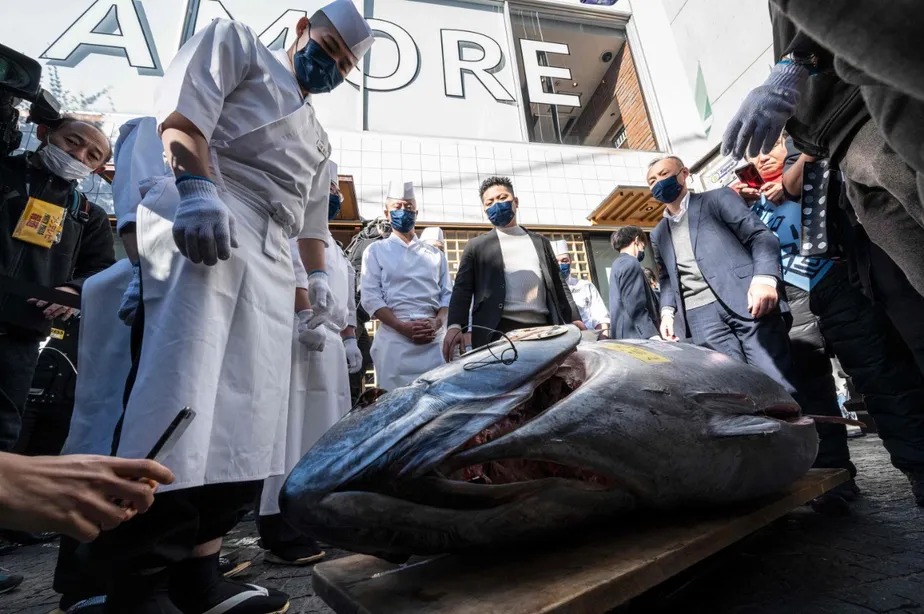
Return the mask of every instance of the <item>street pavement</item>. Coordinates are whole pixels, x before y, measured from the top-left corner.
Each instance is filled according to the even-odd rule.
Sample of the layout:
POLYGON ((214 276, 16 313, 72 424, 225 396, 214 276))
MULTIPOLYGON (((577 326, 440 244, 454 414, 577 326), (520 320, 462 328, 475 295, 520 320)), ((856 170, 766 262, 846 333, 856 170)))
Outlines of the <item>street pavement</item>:
MULTIPOLYGON (((915 507, 906 478, 889 464, 888 456, 877 437, 871 435, 850 441, 853 458, 859 470, 857 481, 864 495, 853 504, 851 516, 840 518, 825 517, 803 507, 614 612, 621 614, 672 612, 695 612, 755 614, 835 613, 839 614, 924 612, 924 508, 915 507)), ((237 579, 285 590, 292 598, 291 614, 331 613, 311 588, 311 568, 280 567, 264 563, 252 521, 240 524, 226 541, 235 559, 253 559, 253 566, 237 579)), ((57 548, 55 544, 24 547, 0 557, 0 565, 27 577, 18 590, 0 597, 0 613, 47 614, 57 606, 57 596, 51 589, 57 548)), ((343 552, 329 551, 332 557, 345 556, 343 552)))

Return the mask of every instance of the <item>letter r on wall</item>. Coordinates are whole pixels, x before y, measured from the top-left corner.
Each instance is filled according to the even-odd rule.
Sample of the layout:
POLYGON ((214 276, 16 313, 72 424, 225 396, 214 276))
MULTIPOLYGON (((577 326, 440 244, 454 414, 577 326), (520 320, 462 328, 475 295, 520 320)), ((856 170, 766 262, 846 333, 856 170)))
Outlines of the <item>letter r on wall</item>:
POLYGON ((446 95, 452 97, 465 98, 464 78, 465 72, 473 75, 490 94, 499 102, 514 102, 515 98, 506 89, 496 75, 504 66, 504 57, 500 45, 493 39, 483 34, 462 30, 442 29, 441 33, 444 85, 446 95), (478 48, 481 52, 481 57, 477 59, 463 59, 463 51, 467 48, 471 49, 478 48))

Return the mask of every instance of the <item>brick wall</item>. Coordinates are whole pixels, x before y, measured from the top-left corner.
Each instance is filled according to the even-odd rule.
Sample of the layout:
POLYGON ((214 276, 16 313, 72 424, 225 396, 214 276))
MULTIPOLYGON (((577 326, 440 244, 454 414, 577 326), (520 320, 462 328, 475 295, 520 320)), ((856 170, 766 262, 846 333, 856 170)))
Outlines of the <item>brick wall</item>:
POLYGON ((642 94, 634 61, 628 44, 625 44, 614 62, 619 66, 617 75, 615 95, 623 122, 626 128, 627 140, 624 147, 628 149, 647 151, 655 151, 657 147, 652 130, 646 105, 642 94))

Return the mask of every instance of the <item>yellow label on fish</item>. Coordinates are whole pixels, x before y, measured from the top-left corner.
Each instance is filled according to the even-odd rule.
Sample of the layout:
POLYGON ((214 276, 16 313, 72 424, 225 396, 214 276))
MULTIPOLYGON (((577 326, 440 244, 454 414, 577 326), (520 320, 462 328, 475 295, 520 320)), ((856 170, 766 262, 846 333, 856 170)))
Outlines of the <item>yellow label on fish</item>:
POLYGON ((65 208, 36 198, 30 197, 12 235, 16 239, 46 248, 50 248, 54 243, 62 226, 65 213, 65 208))
POLYGON ((667 358, 651 351, 635 345, 619 343, 608 343, 604 345, 604 348, 626 354, 643 362, 651 364, 666 363, 672 362, 667 358))
POLYGON ((50 337, 56 339, 60 340, 64 339, 65 334, 65 330, 57 328, 53 328, 52 327, 50 337))

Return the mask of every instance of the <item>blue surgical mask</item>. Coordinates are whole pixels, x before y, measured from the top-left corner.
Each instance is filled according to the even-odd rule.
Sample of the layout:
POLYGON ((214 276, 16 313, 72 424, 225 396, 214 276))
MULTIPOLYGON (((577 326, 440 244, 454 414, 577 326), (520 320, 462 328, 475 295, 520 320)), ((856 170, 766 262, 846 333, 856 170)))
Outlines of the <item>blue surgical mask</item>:
POLYGON ((677 174, 660 180, 653 185, 651 189, 652 196, 661 203, 667 204, 672 203, 677 200, 683 189, 683 185, 679 182, 677 174))
POLYGON ((293 60, 296 77, 302 88, 312 94, 328 93, 342 83, 344 79, 334 59, 314 40, 310 40, 306 46, 294 54, 293 60))
POLYGON ((559 263, 560 272, 562 279, 566 279, 570 276, 571 264, 569 263, 559 263))
POLYGON ((414 228, 416 220, 416 211, 400 210, 393 210, 389 212, 390 221, 393 230, 405 234, 410 232, 414 228))
POLYGON ((502 202, 495 202, 485 211, 490 222, 496 227, 506 227, 513 219, 515 214, 512 201, 506 201, 502 202))
POLYGON ((335 194, 329 194, 329 204, 328 221, 333 220, 337 216, 340 211, 341 207, 341 199, 339 195, 335 194))

